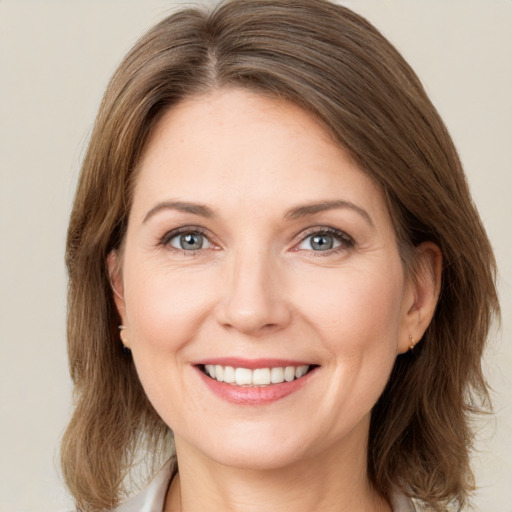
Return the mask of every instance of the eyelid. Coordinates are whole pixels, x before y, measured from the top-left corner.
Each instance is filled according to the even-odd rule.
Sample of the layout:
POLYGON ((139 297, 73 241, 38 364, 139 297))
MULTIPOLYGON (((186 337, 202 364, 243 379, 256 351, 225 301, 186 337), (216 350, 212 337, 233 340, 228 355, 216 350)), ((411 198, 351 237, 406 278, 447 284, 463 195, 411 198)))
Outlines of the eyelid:
MULTIPOLYGON (((330 226, 316 226, 307 229, 299 234, 291 250, 294 251, 304 251, 309 253, 313 256, 317 256, 328 255, 349 249, 355 245, 355 239, 344 231, 330 226), (309 237, 318 234, 328 234, 335 237, 340 243, 340 245, 331 249, 323 251, 315 251, 308 249, 302 249, 297 247, 309 237)), ((183 226, 167 231, 159 240, 158 245, 168 249, 189 255, 193 255, 208 250, 219 250, 220 244, 216 242, 214 237, 209 230, 196 225, 183 226), (186 233, 197 233, 205 237, 212 246, 194 251, 187 251, 171 246, 170 241, 177 236, 186 233)))
POLYGON ((182 253, 186 253, 186 255, 193 255, 199 252, 209 250, 216 250, 220 245, 214 241, 213 237, 209 231, 199 226, 191 225, 183 226, 167 231, 159 240, 158 245, 159 245, 169 250, 176 251, 182 253), (193 251, 187 251, 171 246, 170 241, 177 236, 190 233, 191 234, 196 233, 202 235, 208 240, 210 247, 193 251))
POLYGON ((293 251, 305 251, 309 253, 313 256, 325 256, 344 251, 353 247, 355 244, 354 238, 344 231, 330 226, 317 226, 308 229, 297 236, 298 240, 292 248, 293 251), (302 249, 298 246, 310 237, 318 234, 327 234, 335 237, 340 243, 338 246, 328 250, 322 251, 314 251, 311 249, 302 249))

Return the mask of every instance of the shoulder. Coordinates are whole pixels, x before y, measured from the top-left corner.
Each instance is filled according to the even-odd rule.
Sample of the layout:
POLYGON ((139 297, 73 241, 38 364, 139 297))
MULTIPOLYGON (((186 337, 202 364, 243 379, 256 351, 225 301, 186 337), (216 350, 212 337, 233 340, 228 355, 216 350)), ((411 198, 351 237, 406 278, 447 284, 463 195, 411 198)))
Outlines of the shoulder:
POLYGON ((393 512, 415 512, 416 509, 411 499, 399 492, 395 492, 391 497, 391 504, 393 512))
MULTIPOLYGON (((409 498, 400 492, 400 491, 396 491, 391 497, 392 512, 432 512, 434 509, 427 507, 423 506, 416 500, 409 498)), ((449 505, 447 507, 442 509, 442 512, 456 512, 456 510, 453 506, 449 505)))
POLYGON ((155 476, 147 487, 139 494, 131 498, 114 509, 110 512, 162 512, 166 495, 169 485, 176 471, 176 464, 175 459, 170 459, 155 476))

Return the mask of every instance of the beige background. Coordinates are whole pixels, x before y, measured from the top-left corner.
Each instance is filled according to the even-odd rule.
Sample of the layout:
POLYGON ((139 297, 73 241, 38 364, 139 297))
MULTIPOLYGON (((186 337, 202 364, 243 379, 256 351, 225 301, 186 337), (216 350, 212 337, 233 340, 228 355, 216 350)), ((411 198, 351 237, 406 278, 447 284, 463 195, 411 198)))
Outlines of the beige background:
MULTIPOLYGON (((79 166, 104 86, 119 60, 142 32, 169 12, 177 2, 158 0, 0 0, 0 430, 0 512, 57 512, 72 508, 58 474, 58 443, 70 412, 71 392, 65 357, 65 297, 66 279, 63 260, 66 225, 79 166)), ((512 259, 512 127, 512 2, 508 0, 355 0, 344 2, 370 19, 396 44, 417 71, 451 131, 466 168, 475 199, 495 248, 501 272, 500 287, 504 317, 501 332, 495 336, 487 357, 487 373, 495 391, 496 416, 481 427, 479 451, 475 458, 479 486, 475 508, 485 512, 512 512, 510 489, 512 482, 512 259)))

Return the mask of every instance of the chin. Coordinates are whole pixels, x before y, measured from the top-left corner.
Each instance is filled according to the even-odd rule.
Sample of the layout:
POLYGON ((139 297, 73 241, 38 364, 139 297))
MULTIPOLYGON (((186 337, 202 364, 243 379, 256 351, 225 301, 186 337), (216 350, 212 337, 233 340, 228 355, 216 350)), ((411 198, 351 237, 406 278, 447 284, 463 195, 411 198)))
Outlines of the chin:
POLYGON ((305 454, 297 447, 290 446, 286 448, 269 443, 259 444, 255 442, 251 444, 245 442, 240 444, 236 443, 205 455, 215 462, 224 466, 240 469, 259 471, 269 471, 282 469, 299 463, 305 458, 305 454))

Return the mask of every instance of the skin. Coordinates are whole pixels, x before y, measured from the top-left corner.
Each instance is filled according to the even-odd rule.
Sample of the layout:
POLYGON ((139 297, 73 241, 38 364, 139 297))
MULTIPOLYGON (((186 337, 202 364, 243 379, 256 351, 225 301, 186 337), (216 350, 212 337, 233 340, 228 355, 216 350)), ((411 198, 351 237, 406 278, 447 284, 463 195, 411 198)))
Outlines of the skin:
POLYGON ((224 89, 189 99, 172 108, 160 120, 140 163, 122 254, 112 253, 109 258, 115 301, 124 325, 123 340, 131 349, 140 380, 154 407, 174 432, 180 472, 170 488, 165 509, 185 511, 389 511, 391 506, 371 488, 365 472, 370 412, 386 384, 397 355, 408 350, 410 336, 419 340, 433 315, 439 287, 441 257, 438 248, 429 243, 418 248, 419 272, 413 282, 406 281, 391 219, 379 187, 355 165, 348 153, 333 142, 321 124, 293 104, 238 89, 224 89), (300 389, 285 398, 259 406, 234 404, 210 392, 196 366, 197 361, 220 357, 293 359, 319 365, 300 389), (204 232, 203 247, 192 252, 181 249, 177 228, 204 232), (293 216, 289 212, 300 206, 342 200, 338 206, 293 216), (312 244, 312 230, 336 246, 324 252, 312 244), (171 201, 206 206, 212 215, 198 209, 169 207, 171 201))

